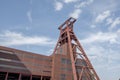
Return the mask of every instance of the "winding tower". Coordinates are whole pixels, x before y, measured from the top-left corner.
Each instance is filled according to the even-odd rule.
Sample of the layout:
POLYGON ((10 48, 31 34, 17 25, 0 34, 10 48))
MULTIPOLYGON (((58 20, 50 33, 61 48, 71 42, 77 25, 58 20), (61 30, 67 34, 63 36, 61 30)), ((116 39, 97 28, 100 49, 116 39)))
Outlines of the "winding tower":
POLYGON ((71 17, 72 18, 67 19, 58 29, 60 30, 60 35, 57 43, 53 53, 52 56, 53 56, 53 60, 52 75, 52 80, 100 80, 90 61, 87 56, 79 41, 73 31, 73 24, 75 23, 76 19, 75 19, 71 17))

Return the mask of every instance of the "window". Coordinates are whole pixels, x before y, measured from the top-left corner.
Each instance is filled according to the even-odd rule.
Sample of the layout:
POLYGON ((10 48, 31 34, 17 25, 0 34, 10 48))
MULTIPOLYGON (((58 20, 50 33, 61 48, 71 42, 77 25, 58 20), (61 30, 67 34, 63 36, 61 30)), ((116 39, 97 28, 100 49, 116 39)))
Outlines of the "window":
POLYGON ((45 68, 52 68, 52 66, 44 65, 45 68))
POLYGON ((32 80, 41 80, 41 77, 39 76, 32 76, 32 80))
POLYGON ((22 75, 21 78, 21 80, 30 80, 30 76, 28 75, 22 75))
POLYGON ((61 63, 66 64, 71 64, 71 60, 70 59, 62 58, 61 59, 61 63))
POLYGON ((66 80, 66 75, 65 74, 61 74, 61 79, 59 80, 66 80))
POLYGON ((5 80, 5 79, 7 72, 0 72, 0 78, 1 80, 5 80))
POLYGON ((62 48, 60 46, 60 53, 62 53, 62 48))
POLYGON ((35 56, 28 54, 24 54, 24 57, 27 58, 31 58, 31 59, 35 56))
POLYGON ((66 71, 72 71, 72 69, 70 68, 61 68, 61 70, 66 71))
POLYGON ((9 73, 8 76, 7 80, 18 80, 19 76, 19 74, 13 73, 9 73))
POLYGON ((44 71, 42 72, 51 73, 51 71, 50 71, 44 71))

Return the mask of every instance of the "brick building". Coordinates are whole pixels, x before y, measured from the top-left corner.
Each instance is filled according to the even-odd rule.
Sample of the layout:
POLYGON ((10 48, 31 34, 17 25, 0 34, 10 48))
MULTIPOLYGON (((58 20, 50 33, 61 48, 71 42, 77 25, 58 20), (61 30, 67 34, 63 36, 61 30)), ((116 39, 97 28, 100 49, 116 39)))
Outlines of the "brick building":
POLYGON ((36 54, 24 51, 14 49, 0 46, 0 80, 19 80, 17 79, 22 80, 30 80, 32 78, 34 80, 50 80, 51 76, 52 64, 52 58, 47 56, 36 54))

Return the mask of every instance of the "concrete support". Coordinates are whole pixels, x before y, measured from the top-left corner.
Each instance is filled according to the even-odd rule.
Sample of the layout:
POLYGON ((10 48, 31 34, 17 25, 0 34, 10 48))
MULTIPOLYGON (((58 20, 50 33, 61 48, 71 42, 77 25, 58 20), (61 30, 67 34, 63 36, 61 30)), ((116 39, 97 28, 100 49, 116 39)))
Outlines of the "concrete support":
POLYGON ((21 80, 21 74, 19 74, 19 76, 18 80, 21 80))
POLYGON ((44 78, 42 77, 41 75, 41 80, 44 78))
POLYGON ((5 78, 5 80, 7 80, 8 76, 8 71, 5 78))
POLYGON ((32 80, 32 74, 30 77, 30 80, 32 80))

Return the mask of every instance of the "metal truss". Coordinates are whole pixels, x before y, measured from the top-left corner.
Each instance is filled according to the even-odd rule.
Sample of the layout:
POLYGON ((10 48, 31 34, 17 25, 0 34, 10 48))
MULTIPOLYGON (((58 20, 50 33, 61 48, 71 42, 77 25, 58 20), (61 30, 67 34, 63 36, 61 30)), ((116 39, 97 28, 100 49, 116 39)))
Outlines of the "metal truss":
POLYGON ((60 30, 60 35, 56 46, 54 50, 53 54, 56 54, 56 50, 62 45, 65 43, 69 44, 68 45, 70 58, 71 58, 72 68, 73 76, 74 80, 100 80, 90 61, 87 56, 80 43, 73 31, 73 24, 75 23, 76 19, 75 19, 71 17, 72 18, 70 18, 63 23, 58 29, 60 30))

